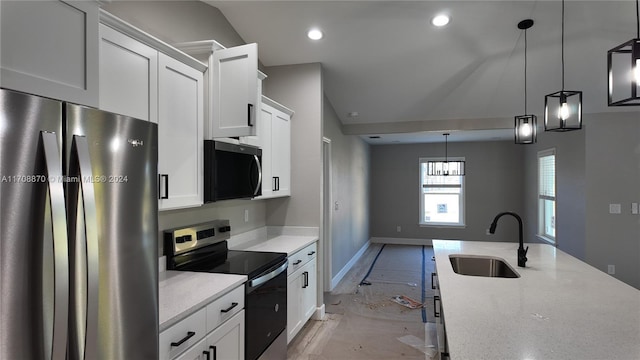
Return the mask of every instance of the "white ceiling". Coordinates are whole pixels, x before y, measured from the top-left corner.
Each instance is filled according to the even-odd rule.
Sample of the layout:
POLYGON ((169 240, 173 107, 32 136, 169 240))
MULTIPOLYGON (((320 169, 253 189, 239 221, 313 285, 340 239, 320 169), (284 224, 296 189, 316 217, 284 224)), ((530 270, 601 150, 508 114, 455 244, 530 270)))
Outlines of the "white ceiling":
MULTIPOLYGON (((258 42, 260 60, 266 66, 322 62, 325 93, 344 125, 359 124, 358 134, 368 134, 366 124, 374 124, 452 120, 452 127, 462 119, 475 119, 473 131, 486 129, 478 119, 504 119, 504 124, 510 124, 514 116, 524 114, 524 35, 516 26, 520 20, 531 18, 536 22, 528 32, 528 112, 542 117, 544 95, 561 90, 561 1, 482 0, 462 1, 205 1, 220 9, 245 42, 258 42), (446 28, 437 28, 430 24, 431 17, 440 12, 447 12, 453 20, 446 28), (315 43, 306 37, 306 31, 315 25, 324 31, 325 38, 315 43), (359 112, 358 117, 349 117, 348 112, 359 112)), ((565 89, 583 91, 583 113, 618 111, 637 111, 637 108, 608 108, 606 102, 606 54, 609 49, 636 36, 635 0, 614 1, 566 0, 565 17, 565 89)), ((478 131, 479 139, 513 136, 503 131, 494 136, 478 131)), ((415 141, 418 136, 397 134, 392 141, 415 141)))

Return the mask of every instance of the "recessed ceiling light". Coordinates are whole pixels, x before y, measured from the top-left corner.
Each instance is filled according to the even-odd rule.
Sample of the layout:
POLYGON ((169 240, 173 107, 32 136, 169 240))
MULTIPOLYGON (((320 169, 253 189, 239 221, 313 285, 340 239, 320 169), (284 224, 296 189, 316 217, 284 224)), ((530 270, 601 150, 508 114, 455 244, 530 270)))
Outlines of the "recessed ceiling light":
POLYGON ((435 16, 431 21, 434 26, 441 27, 446 25, 450 22, 450 18, 449 16, 444 14, 442 14, 435 16))
POLYGON ((310 29, 307 33, 308 38, 312 40, 319 40, 323 38, 323 32, 320 30, 316 28, 312 28, 314 29, 310 29))

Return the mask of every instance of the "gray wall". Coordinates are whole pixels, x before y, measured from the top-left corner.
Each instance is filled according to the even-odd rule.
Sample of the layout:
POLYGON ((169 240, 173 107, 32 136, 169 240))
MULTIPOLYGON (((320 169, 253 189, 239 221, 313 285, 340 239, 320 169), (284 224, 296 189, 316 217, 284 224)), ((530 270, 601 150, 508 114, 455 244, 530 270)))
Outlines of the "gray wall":
MULTIPOLYGON (((228 47, 241 45, 245 43, 218 9, 199 1, 114 1, 103 6, 105 10, 158 38, 168 43, 213 39, 228 47)), ((265 226, 266 220, 266 200, 260 200, 256 201, 239 200, 235 201, 225 201, 205 205, 201 207, 159 212, 159 227, 160 235, 159 242, 160 254, 163 254, 162 247, 162 230, 217 219, 230 219, 232 227, 232 234, 240 233, 265 226), (249 222, 244 222, 244 209, 249 210, 249 222)))
POLYGON ((323 99, 322 78, 322 69, 320 63, 269 67, 266 70, 268 77, 263 84, 263 93, 268 97, 296 111, 291 122, 291 197, 269 200, 267 207, 267 224, 277 226, 304 226, 321 227, 321 177, 322 163, 321 159, 322 143, 322 103, 323 99))
POLYGON ((640 202, 640 111, 631 113, 599 114, 584 117, 587 125, 586 138, 586 255, 587 262, 606 273, 608 264, 615 265, 616 272, 613 276, 635 287, 640 289, 640 215, 631 215, 631 202, 640 202), (622 205, 622 214, 609 214, 609 206, 613 203, 622 205))
POLYGON ((334 203, 338 203, 338 210, 334 205, 330 207, 332 222, 331 277, 333 278, 369 240, 369 210, 370 146, 359 137, 343 135, 342 126, 334 109, 325 96, 324 101, 324 136, 331 140, 331 190, 331 197, 334 203))
MULTIPOLYGON (((372 237, 423 239, 454 239, 496 241, 518 241, 518 228, 516 219, 502 218, 495 235, 487 236, 486 232, 494 216, 501 211, 512 211, 523 215, 523 185, 524 181, 523 164, 524 149, 510 142, 449 142, 449 157, 465 157, 466 161, 465 185, 466 189, 466 226, 462 228, 419 227, 419 157, 442 157, 444 153, 444 143, 432 144, 376 145, 371 147, 371 184, 370 201, 371 207, 370 232, 372 237), (396 231, 396 226, 401 226, 401 232, 396 231)), ((525 223, 532 220, 524 218, 525 223)))
POLYGON ((539 151, 555 148, 556 154, 556 247, 580 259, 585 261, 585 233, 586 229, 585 220, 586 194, 585 165, 586 158, 585 153, 585 129, 581 131, 576 131, 560 133, 539 131, 537 144, 523 146, 526 150, 525 159, 526 166, 525 168, 526 208, 525 212, 527 220, 525 237, 527 242, 542 242, 536 235, 538 231, 538 201, 537 197, 538 181, 537 155, 539 151))

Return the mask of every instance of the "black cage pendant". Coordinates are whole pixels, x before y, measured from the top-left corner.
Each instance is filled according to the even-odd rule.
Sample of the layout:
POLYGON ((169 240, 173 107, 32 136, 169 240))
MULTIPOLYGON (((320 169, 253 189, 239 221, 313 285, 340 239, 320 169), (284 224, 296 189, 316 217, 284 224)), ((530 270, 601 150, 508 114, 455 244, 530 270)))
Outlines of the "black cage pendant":
POLYGON ((608 106, 640 106, 640 12, 638 4, 638 0, 636 0, 636 13, 637 31, 636 38, 626 42, 608 51, 607 59, 608 73, 608 106))
POLYGON ((565 90, 564 85, 564 25, 565 1, 562 0, 561 46, 562 62, 562 90, 545 96, 545 104, 544 123, 545 131, 557 131, 561 132, 565 131, 578 130, 582 128, 582 92, 565 90))
POLYGON ((537 116, 527 114, 527 30, 533 26, 534 22, 530 19, 525 19, 518 24, 518 28, 524 31, 525 38, 524 57, 524 81, 525 108, 524 115, 515 116, 514 133, 515 131, 515 144, 535 144, 537 137, 537 116))
POLYGON ((434 161, 427 161, 427 176, 465 176, 465 161, 457 160, 450 161, 448 158, 448 139, 449 133, 444 133, 443 136, 445 136, 445 160, 443 161, 438 160, 434 161))

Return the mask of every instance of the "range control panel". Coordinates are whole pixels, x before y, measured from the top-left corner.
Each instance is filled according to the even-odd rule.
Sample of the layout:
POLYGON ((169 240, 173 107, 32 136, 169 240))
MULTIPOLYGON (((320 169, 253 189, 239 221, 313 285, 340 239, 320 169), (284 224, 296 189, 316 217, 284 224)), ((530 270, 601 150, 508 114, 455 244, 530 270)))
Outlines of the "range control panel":
POLYGON ((230 238, 231 229, 229 220, 212 220, 214 221, 184 227, 165 230, 164 233, 165 255, 178 255, 205 246, 227 240, 230 238))

